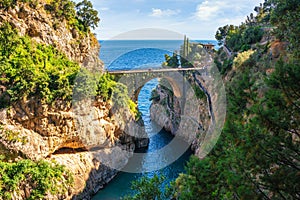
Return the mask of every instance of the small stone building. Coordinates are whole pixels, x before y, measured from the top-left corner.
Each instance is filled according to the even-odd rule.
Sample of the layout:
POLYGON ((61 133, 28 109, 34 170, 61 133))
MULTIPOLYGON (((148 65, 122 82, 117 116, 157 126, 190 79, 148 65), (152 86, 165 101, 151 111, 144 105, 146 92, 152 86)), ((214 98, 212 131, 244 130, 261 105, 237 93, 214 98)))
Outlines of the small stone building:
POLYGON ((209 44, 202 44, 201 42, 201 46, 202 45, 204 49, 211 51, 213 50, 215 45, 213 44, 207 43, 209 44))

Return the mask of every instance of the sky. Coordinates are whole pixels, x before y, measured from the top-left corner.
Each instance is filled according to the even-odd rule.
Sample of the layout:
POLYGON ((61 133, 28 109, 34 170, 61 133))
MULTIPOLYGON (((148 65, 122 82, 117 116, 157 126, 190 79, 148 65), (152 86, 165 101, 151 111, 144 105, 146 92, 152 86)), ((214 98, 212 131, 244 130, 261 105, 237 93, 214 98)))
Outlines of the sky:
MULTIPOLYGON (((98 27, 94 30, 99 40, 104 40, 121 37, 120 34, 123 35, 129 31, 133 31, 128 35, 136 39, 160 39, 158 38, 153 38, 145 33, 148 30, 153 30, 164 29, 186 35, 192 39, 198 40, 196 39, 208 40, 213 39, 218 28, 227 24, 231 24, 238 25, 245 20, 247 15, 254 11, 254 7, 259 5, 264 0, 90 0, 99 14, 101 20, 98 27), (132 30, 144 29, 140 31, 134 31, 132 30)), ((162 40, 167 37, 162 35, 162 40)), ((75 0, 76 3, 81 0, 75 0)))

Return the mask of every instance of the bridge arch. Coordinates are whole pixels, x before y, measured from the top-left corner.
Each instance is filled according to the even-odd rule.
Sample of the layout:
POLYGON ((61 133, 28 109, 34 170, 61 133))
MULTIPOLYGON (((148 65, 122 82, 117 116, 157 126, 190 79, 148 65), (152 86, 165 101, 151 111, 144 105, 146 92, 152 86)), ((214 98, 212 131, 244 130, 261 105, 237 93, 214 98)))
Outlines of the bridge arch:
POLYGON ((151 70, 149 71, 136 73, 120 74, 118 76, 118 82, 122 83, 127 86, 128 92, 129 97, 134 101, 137 102, 139 93, 146 83, 154 79, 158 78, 162 79, 163 78, 167 80, 170 85, 172 90, 174 94, 178 99, 182 99, 185 95, 186 90, 188 83, 185 79, 184 75, 183 74, 184 72, 171 71, 161 72, 154 72, 154 74, 151 70))
POLYGON ((138 97, 142 88, 150 81, 158 78, 159 79, 166 79, 170 85, 172 90, 175 97, 177 97, 179 99, 183 97, 184 95, 184 91, 182 91, 181 87, 179 87, 176 81, 172 77, 166 76, 158 76, 156 77, 149 77, 148 79, 144 79, 144 81, 139 83, 139 84, 134 90, 128 89, 130 91, 128 91, 131 98, 134 102, 136 102, 138 101, 138 97))

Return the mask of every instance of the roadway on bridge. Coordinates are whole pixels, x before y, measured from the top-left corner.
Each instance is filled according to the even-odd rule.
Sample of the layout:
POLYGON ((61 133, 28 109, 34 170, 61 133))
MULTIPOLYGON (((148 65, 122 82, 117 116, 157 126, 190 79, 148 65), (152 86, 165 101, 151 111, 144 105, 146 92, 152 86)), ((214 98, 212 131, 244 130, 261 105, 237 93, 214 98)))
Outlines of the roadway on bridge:
POLYGON ((125 70, 105 70, 110 74, 125 74, 142 73, 150 72, 153 73, 168 72, 185 71, 193 71, 206 69, 202 67, 200 68, 168 68, 150 69, 143 69, 125 70))

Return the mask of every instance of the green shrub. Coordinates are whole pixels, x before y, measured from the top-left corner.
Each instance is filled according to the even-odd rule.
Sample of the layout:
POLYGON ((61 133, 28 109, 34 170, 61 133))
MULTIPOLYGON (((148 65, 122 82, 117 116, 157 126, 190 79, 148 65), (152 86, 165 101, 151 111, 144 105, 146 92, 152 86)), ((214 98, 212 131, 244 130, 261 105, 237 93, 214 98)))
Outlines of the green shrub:
POLYGON ((236 32, 232 33, 226 37, 226 44, 229 48, 231 50, 235 52, 238 52, 241 48, 242 44, 243 45, 241 33, 240 34, 237 30, 236 32))
POLYGON ((1 0, 0 5, 0 9, 2 9, 6 11, 9 9, 14 8, 15 8, 15 7, 17 4, 17 2, 28 3, 29 3, 30 7, 35 8, 36 8, 37 4, 38 4, 38 0, 1 0))
POLYGON ((56 17, 61 18, 66 18, 64 19, 69 20, 76 17, 75 7, 75 3, 71 1, 65 0, 60 0, 58 1, 53 1, 51 2, 51 6, 52 6, 56 17))
POLYGON ((1 126, 0 129, 0 135, 2 131, 2 136, 7 140, 13 143, 17 142, 21 142, 23 145, 27 143, 28 141, 27 137, 26 136, 20 137, 20 132, 9 130, 4 130, 1 126))
POLYGON ((242 52, 237 55, 238 56, 234 58, 233 63, 233 68, 235 69, 239 68, 252 56, 255 51, 254 51, 250 49, 250 50, 243 52, 242 52))
POLYGON ((167 199, 169 199, 165 197, 168 196, 163 192, 162 192, 160 188, 165 179, 165 177, 163 176, 159 176, 155 174, 153 178, 149 178, 145 176, 142 177, 138 180, 132 181, 131 189, 137 193, 135 195, 129 196, 124 197, 123 200, 147 200, 154 199, 158 200, 167 199))
POLYGON ((26 182, 32 190, 28 199, 41 199, 48 193, 55 195, 59 194, 63 194, 67 192, 68 187, 72 185, 73 181, 73 178, 70 172, 65 169, 65 167, 53 162, 51 163, 42 160, 37 162, 34 162, 30 160, 19 160, 21 161, 11 163, 0 160, 0 198, 7 199, 12 199, 13 192, 18 192, 21 186, 26 182))
POLYGON ((81 68, 79 73, 77 75, 75 81, 73 92, 73 99, 71 100, 79 101, 84 99, 91 98, 95 97, 97 95, 98 81, 100 75, 91 72, 85 68, 81 68))
POLYGON ((16 7, 17 0, 2 0, 0 3, 0 9, 7 10, 10 8, 14 7, 15 5, 16 7))
POLYGON ((129 100, 128 104, 130 111, 133 116, 135 116, 135 120, 139 120, 142 116, 142 114, 138 109, 137 105, 134 101, 130 100, 129 100))
POLYGON ((98 82, 97 95, 101 96, 105 102, 106 101, 110 100, 112 101, 114 106, 119 107, 127 107, 135 117, 136 121, 137 120, 141 117, 141 113, 138 111, 136 103, 131 100, 128 95, 127 87, 121 83, 115 81, 115 77, 107 73, 101 75, 98 82))
POLYGON ((163 55, 165 56, 165 63, 164 61, 163 66, 166 66, 174 68, 178 68, 179 64, 179 62, 178 55, 175 53, 173 53, 172 57, 167 54, 163 55))
POLYGON ((10 96, 10 102, 4 102, 7 106, 11 102, 26 98, 33 96, 43 100, 41 102, 50 103, 57 99, 66 100, 71 100, 74 81, 80 67, 77 63, 71 61, 63 54, 59 52, 53 47, 34 43, 27 37, 20 37, 14 29, 6 22, 0 29, 0 83, 6 86, 8 95, 10 96))
POLYGON ((98 89, 97 94, 101 96, 102 97, 104 101, 110 100, 112 96, 113 90, 113 89, 116 85, 118 83, 114 81, 114 76, 111 75, 107 73, 103 75, 102 75, 99 80, 98 85, 98 89))
POLYGON ((243 24, 238 27, 232 26, 233 25, 229 26, 220 27, 217 32, 216 35, 216 39, 220 42, 218 43, 223 44, 223 41, 226 41, 226 46, 231 50, 235 52, 243 51, 247 51, 251 48, 251 44, 254 44, 258 42, 262 39, 264 33, 263 29, 259 26, 247 26, 243 24))
POLYGON ((258 42, 262 39, 264 33, 262 29, 260 29, 262 28, 258 26, 254 27, 252 26, 248 28, 243 32, 242 37, 243 43, 245 43, 249 45, 250 44, 254 44, 258 42))

